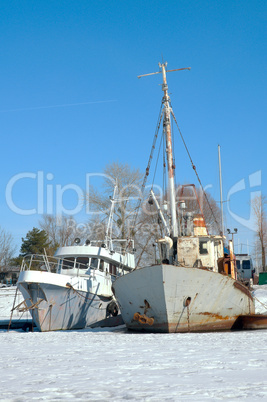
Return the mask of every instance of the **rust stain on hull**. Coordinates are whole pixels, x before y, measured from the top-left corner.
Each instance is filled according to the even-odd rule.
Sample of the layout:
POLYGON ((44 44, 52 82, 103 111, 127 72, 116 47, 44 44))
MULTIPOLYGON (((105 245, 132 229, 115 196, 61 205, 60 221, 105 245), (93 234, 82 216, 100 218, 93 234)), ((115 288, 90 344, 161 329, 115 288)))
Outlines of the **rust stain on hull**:
POLYGON ((231 330, 236 320, 236 317, 226 320, 220 320, 212 322, 204 323, 190 323, 190 330, 189 332, 187 323, 180 325, 179 324, 178 328, 176 323, 163 323, 159 324, 154 322, 154 325, 149 326, 145 327, 146 326, 141 326, 137 321, 136 324, 132 323, 128 328, 136 331, 168 333, 177 333, 200 332, 226 331, 231 330))
MULTIPOLYGON (((234 323, 236 318, 228 318, 226 319, 218 320, 210 322, 202 323, 196 323, 190 322, 190 332, 205 332, 222 331, 226 331, 231 329, 234 323)), ((186 325, 176 328, 178 327, 174 324, 169 324, 169 332, 188 332, 188 326, 186 325)))
POLYGON ((249 315, 242 315, 237 318, 235 323, 234 324, 232 329, 235 330, 248 330, 263 329, 267 329, 267 315, 256 314, 253 314, 249 315))
POLYGON ((135 325, 131 325, 130 328, 132 330, 150 332, 173 333, 202 332, 225 331, 252 330, 267 329, 267 315, 253 314, 249 315, 242 315, 235 317, 227 317, 211 322, 203 323, 190 323, 190 331, 188 331, 188 326, 186 323, 178 326, 174 323, 169 323, 165 322, 160 324, 156 323, 153 325, 145 327, 141 327, 137 321, 135 325))
POLYGON ((215 318, 219 320, 228 320, 231 318, 228 316, 222 316, 216 313, 204 312, 200 313, 197 314, 202 315, 203 315, 215 318))

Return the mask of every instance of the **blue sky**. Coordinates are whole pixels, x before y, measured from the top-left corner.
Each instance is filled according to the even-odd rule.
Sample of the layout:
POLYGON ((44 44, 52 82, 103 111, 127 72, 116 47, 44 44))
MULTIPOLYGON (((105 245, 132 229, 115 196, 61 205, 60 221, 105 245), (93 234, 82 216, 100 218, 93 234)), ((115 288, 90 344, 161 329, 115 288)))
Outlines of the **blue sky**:
MULTIPOLYGON (((266 195, 266 25, 267 3, 263 1, 145 1, 28 1, 0 2, 1 22, 1 70, 0 123, 2 149, 1 158, 0 198, 1 226, 13 234, 16 244, 20 247, 22 237, 38 223, 40 216, 36 213, 24 216, 12 211, 7 204, 5 193, 12 177, 26 172, 29 176, 14 183, 12 195, 14 204, 23 210, 37 208, 37 172, 43 172, 45 194, 48 185, 54 198, 58 187, 72 184, 85 189, 86 173, 100 173, 108 162, 117 161, 145 170, 152 142, 162 95, 160 75, 137 79, 137 75, 157 71, 159 61, 166 60, 170 69, 190 66, 192 70, 168 74, 168 80, 173 108, 199 174, 204 185, 211 185, 210 194, 219 201, 219 187, 217 145, 221 145, 224 197, 234 188, 230 202, 225 204, 227 227, 239 229, 239 243, 252 243, 249 200, 252 192, 259 191, 266 195)), ((178 137, 176 147, 177 180, 182 183, 196 181, 178 137)), ((75 191, 69 190, 64 193, 64 206, 74 208, 77 202, 75 191)), ((76 216, 78 221, 88 218, 81 214, 76 216)))

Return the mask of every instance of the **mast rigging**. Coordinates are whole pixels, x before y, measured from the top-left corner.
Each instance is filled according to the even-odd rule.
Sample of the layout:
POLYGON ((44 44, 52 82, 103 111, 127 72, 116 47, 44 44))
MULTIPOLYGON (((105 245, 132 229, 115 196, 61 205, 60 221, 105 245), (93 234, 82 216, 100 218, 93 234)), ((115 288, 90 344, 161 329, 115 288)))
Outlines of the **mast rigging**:
POLYGON ((176 209, 175 188, 174 176, 175 166, 173 157, 172 142, 171 124, 170 122, 171 114, 173 114, 172 109, 170 103, 170 98, 168 92, 168 88, 166 74, 168 72, 178 71, 185 70, 189 70, 192 68, 190 67, 171 70, 167 70, 167 62, 163 63, 158 63, 161 71, 153 73, 146 74, 138 76, 138 78, 158 74, 162 74, 163 82, 162 86, 162 90, 164 94, 162 102, 163 106, 163 131, 165 135, 166 149, 167 156, 168 178, 168 199, 170 207, 171 223, 171 234, 174 238, 178 237, 178 226, 176 209))

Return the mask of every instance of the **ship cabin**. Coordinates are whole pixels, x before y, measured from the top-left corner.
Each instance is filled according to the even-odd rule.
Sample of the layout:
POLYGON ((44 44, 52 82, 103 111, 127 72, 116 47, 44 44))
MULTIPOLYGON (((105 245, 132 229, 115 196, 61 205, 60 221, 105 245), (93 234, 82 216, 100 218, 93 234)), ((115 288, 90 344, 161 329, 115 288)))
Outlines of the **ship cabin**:
POLYGON ((215 272, 219 272, 218 263, 224 256, 224 251, 223 236, 209 235, 207 231, 206 225, 202 215, 191 216, 191 214, 187 214, 179 223, 179 236, 177 240, 177 246, 174 241, 173 254, 170 259, 180 266, 201 268, 201 267, 209 269, 215 272))
POLYGON ((96 244, 100 242, 88 242, 83 245, 78 244, 73 246, 61 247, 57 250, 55 257, 59 260, 55 271, 59 274, 79 276, 87 276, 97 272, 106 276, 110 275, 114 280, 116 276, 120 276, 130 271, 135 268, 135 261, 133 252, 127 252, 118 247, 111 250, 102 241, 102 244, 96 244))
POLYGON ((224 256, 223 251, 223 240, 221 236, 197 235, 191 235, 178 238, 177 247, 177 256, 178 264, 187 267, 204 267, 214 271, 218 273, 218 261, 224 256))

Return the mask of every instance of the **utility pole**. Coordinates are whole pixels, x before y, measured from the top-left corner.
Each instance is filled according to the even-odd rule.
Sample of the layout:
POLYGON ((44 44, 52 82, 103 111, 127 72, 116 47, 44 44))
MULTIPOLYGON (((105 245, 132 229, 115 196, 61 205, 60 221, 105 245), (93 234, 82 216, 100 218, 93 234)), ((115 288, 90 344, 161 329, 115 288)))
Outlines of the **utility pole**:
POLYGON ((221 218, 221 228, 222 236, 224 236, 224 229, 223 212, 223 202, 222 185, 222 181, 221 164, 220 146, 219 144, 218 147, 218 152, 219 166, 219 170, 220 188, 220 200, 221 218))
POLYGON ((233 249, 233 253, 234 251, 234 235, 237 234, 238 230, 237 228, 234 228, 234 230, 232 233, 230 229, 227 229, 227 233, 232 235, 232 239, 233 249))

